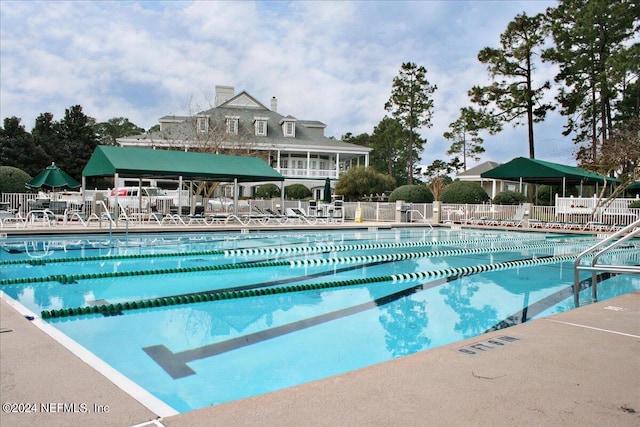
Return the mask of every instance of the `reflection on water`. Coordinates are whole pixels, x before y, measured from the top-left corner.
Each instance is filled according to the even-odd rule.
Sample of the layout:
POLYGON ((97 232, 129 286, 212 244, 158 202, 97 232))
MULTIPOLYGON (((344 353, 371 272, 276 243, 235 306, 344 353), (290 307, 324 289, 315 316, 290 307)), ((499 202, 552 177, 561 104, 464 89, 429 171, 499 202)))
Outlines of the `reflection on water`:
POLYGON ((414 301, 410 296, 381 307, 379 319, 380 323, 386 331, 385 338, 389 352, 395 357, 407 355, 414 353, 428 347, 432 341, 426 335, 428 323, 427 304, 422 301, 414 301))
POLYGON ((472 303, 471 299, 479 289, 478 285, 473 284, 465 278, 452 281, 445 285, 441 286, 439 292, 445 296, 445 301, 459 316, 459 320, 455 325, 455 330, 461 333, 466 337, 471 337, 482 333, 488 328, 487 324, 492 325, 498 322, 497 311, 492 307, 485 304, 480 308, 476 308, 472 303))

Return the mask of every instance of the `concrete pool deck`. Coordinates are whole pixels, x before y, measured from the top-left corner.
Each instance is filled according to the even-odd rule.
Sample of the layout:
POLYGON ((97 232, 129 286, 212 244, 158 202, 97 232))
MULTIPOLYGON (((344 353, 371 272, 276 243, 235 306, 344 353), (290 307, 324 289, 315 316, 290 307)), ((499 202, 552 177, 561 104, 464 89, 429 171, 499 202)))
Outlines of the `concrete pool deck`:
POLYGON ((640 426, 640 291, 560 314, 326 379, 255 397, 173 416, 161 418, 36 326, 39 319, 28 320, 5 300, 0 301, 0 399, 3 405, 0 424, 13 426, 57 426, 80 425, 103 426, 200 426, 223 425, 246 426, 320 426, 527 425, 640 426))

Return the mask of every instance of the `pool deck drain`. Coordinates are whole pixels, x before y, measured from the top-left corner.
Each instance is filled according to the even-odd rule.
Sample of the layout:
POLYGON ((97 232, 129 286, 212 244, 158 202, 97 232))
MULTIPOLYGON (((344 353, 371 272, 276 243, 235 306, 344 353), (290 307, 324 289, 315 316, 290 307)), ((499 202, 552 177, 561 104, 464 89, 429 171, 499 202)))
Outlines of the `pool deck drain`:
POLYGON ((161 417, 122 389, 49 336, 5 301, 0 302, 0 328, 11 330, 0 335, 0 399, 4 407, 0 417, 2 425, 20 426, 53 425, 132 426, 136 425, 171 426, 207 426, 214 425, 255 426, 304 426, 531 425, 640 426, 640 291, 556 315, 333 377, 259 396, 177 415, 161 417), (501 340, 505 335, 514 340, 508 344, 469 355, 457 350, 474 344, 501 340))

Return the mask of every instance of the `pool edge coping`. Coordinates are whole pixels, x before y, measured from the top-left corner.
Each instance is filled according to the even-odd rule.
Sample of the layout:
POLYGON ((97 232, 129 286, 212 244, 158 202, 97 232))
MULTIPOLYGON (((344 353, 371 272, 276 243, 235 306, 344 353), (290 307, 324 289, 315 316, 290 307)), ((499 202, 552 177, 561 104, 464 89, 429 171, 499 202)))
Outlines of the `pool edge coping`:
POLYGON ((97 356, 53 326, 46 322, 26 307, 0 289, 0 300, 4 301, 21 315, 29 318, 32 324, 100 374, 134 399, 161 418, 181 414, 176 410, 150 393, 102 360, 97 356))

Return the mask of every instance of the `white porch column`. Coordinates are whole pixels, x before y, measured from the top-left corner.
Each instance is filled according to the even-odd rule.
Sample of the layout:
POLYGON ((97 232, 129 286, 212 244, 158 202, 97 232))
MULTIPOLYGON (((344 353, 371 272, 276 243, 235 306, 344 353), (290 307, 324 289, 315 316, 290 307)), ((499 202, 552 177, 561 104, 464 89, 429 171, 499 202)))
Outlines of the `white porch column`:
MULTIPOLYGON (((86 205, 86 177, 82 176, 81 180, 82 194, 82 208, 81 212, 85 214, 88 219, 89 215, 87 214, 86 205)), ((95 199, 95 194, 94 196, 94 201, 95 199)), ((66 216, 65 219, 66 221, 66 216)))
POLYGON ((310 167, 310 151, 307 151, 306 171, 306 176, 307 178, 311 176, 310 167))
MULTIPOLYGON (((117 229, 118 227, 119 210, 118 197, 118 189, 119 191, 118 184, 119 174, 116 172, 114 175, 114 188, 115 192, 114 197, 114 201, 115 225, 117 229)), ((109 212, 107 212, 107 215, 109 215, 109 212)))
POLYGON ((338 153, 336 153, 335 162, 335 178, 337 179, 339 176, 339 172, 340 154, 338 153))
MULTIPOLYGON (((281 195, 280 200, 281 198, 280 210, 279 208, 280 213, 284 214, 286 213, 284 208, 285 204, 285 184, 284 186, 285 181, 280 181, 280 187, 281 195)), ((278 212, 278 209, 276 209, 276 212, 278 212)))
POLYGON ((178 215, 182 215, 182 201, 181 194, 183 182, 183 175, 179 176, 178 195, 178 215))
POLYGON ((238 214, 238 179, 236 178, 234 178, 234 198, 233 196, 234 204, 234 215, 237 216, 238 214))

